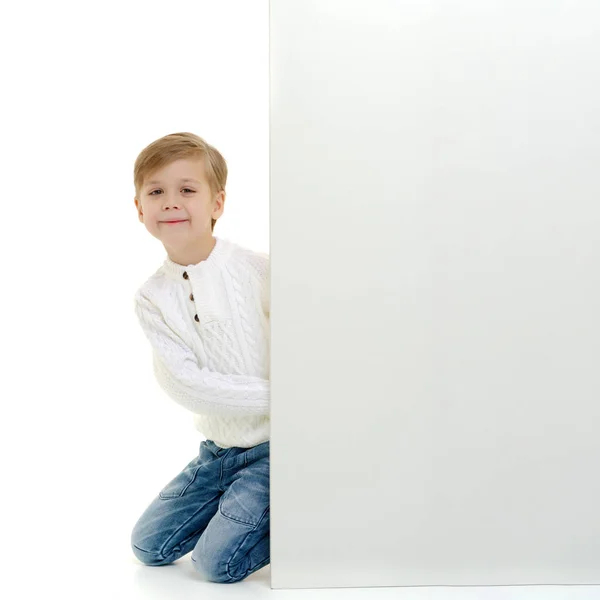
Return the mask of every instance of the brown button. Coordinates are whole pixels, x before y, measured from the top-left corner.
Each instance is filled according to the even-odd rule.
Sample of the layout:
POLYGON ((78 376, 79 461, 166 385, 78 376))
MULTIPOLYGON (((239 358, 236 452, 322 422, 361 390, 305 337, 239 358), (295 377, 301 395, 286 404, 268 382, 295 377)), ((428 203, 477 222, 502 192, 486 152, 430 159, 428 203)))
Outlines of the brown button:
POLYGON ((183 278, 187 280, 189 277, 187 273, 188 272, 184 272, 183 274, 183 278))
POLYGON ((199 318, 197 314, 196 313, 195 317, 194 317, 197 322, 199 322, 199 318))
POLYGON ((192 292, 189 297, 191 301, 194 301, 194 297, 192 292))

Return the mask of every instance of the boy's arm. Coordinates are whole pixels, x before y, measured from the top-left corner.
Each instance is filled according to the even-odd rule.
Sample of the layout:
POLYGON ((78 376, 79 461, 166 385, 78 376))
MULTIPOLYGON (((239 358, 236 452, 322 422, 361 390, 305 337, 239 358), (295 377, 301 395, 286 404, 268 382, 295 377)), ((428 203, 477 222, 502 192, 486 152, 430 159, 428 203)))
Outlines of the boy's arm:
POLYGON ((233 416, 252 415, 256 416, 269 414, 270 382, 259 377, 246 375, 221 374, 202 367, 194 353, 176 333, 168 326, 157 307, 144 295, 137 293, 135 299, 135 310, 143 330, 151 344, 153 352, 153 370, 159 384, 169 397, 194 413, 213 415, 229 415, 233 416))

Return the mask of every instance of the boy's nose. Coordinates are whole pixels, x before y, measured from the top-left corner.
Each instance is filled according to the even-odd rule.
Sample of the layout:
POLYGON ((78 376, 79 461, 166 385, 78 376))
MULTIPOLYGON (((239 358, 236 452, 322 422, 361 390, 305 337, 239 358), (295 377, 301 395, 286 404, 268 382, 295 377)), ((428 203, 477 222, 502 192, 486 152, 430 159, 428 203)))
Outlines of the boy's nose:
POLYGON ((179 207, 178 199, 176 198, 169 198, 165 200, 164 206, 165 208, 174 207, 179 207))

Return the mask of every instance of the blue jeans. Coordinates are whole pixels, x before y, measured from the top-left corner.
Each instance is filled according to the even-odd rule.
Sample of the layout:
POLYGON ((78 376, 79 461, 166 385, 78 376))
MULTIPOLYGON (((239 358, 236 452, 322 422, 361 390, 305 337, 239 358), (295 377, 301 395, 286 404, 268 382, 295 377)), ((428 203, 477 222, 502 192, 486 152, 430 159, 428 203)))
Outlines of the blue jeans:
POLYGON ((241 580, 270 563, 270 441, 248 448, 235 447, 225 449, 208 440, 201 442, 198 455, 171 481, 159 493, 143 513, 133 528, 131 542, 134 554, 144 564, 154 566, 166 565, 192 551, 191 559, 196 570, 208 580, 221 583, 233 583, 241 580))

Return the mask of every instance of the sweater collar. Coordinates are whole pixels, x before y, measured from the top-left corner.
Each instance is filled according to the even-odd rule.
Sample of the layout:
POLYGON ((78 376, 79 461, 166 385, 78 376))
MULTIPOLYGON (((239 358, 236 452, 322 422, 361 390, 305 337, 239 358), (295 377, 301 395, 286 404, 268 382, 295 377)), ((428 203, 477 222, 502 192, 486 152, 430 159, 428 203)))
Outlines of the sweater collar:
POLYGON ((177 280, 182 281, 187 278, 196 278, 206 273, 207 269, 223 266, 233 251, 233 243, 226 239, 214 235, 216 241, 215 245, 208 257, 204 260, 196 264, 192 264, 184 266, 173 261, 167 256, 163 264, 164 269, 168 275, 177 280))

